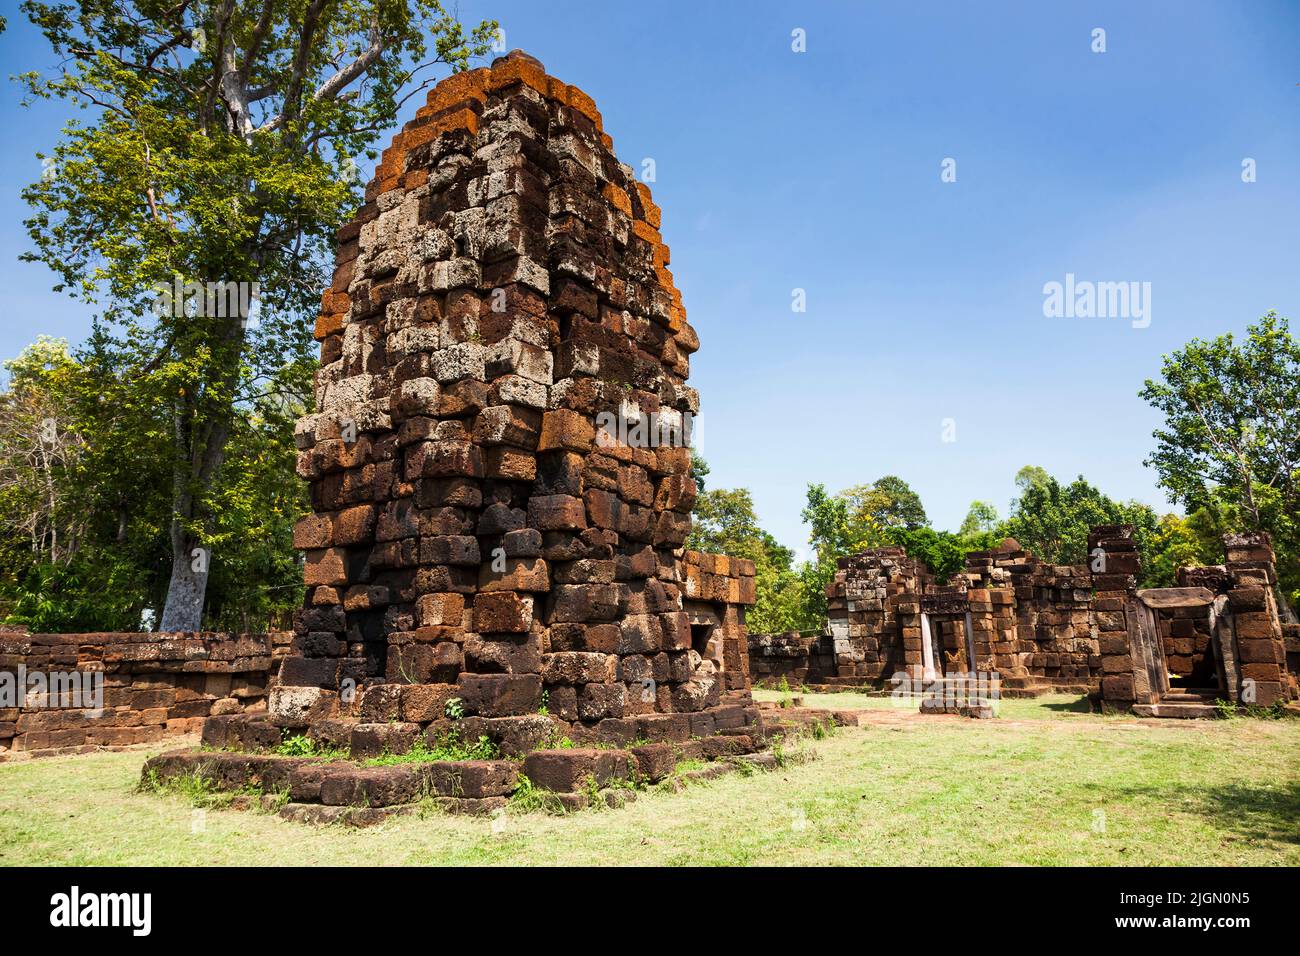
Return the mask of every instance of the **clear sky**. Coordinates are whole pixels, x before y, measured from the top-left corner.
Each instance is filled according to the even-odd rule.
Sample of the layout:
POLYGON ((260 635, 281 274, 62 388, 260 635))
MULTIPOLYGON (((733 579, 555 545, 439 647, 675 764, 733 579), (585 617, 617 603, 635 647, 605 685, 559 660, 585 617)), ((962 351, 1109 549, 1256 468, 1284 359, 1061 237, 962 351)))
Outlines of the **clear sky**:
MULTIPOLYGON (((712 466, 711 487, 750 487, 763 524, 788 546, 806 545, 799 513, 809 481, 835 490, 894 472, 918 490, 936 527, 956 528, 973 498, 992 500, 1005 514, 1017 468, 1034 463, 1065 479, 1081 473, 1112 496, 1165 503, 1143 460, 1158 420, 1135 394, 1165 354, 1190 339, 1240 329, 1271 308, 1300 322, 1300 3, 1295 0, 1124 2, 679 2, 675 0, 461 0, 462 17, 496 16, 508 40, 596 99, 622 160, 638 168, 651 157, 675 276, 702 341, 691 379, 703 397, 700 450, 712 466), (1150 326, 1136 329, 1130 319, 1045 318, 1043 286, 1068 274, 1090 281, 1151 283, 1150 326), (791 311, 794 289, 806 290, 807 312, 791 311), (941 182, 943 160, 956 160, 956 182, 941 182), (806 53, 791 50, 795 29, 806 31, 806 53), (1246 158, 1255 160, 1256 182, 1241 181, 1246 158), (1095 28, 1105 29, 1105 53, 1093 53, 1095 28), (944 419, 951 419, 957 441, 944 441, 944 419)), ((41 173, 35 152, 51 145, 64 118, 61 104, 23 108, 11 82, 0 98, 0 279, 10 291, 0 333, 0 354, 10 357, 41 332, 79 340, 89 329, 88 309, 50 291, 51 274, 15 258, 27 246, 19 188, 41 173)), ((9 31, 0 38, 3 74, 52 67, 54 58, 17 12, 9 12, 9 31)))

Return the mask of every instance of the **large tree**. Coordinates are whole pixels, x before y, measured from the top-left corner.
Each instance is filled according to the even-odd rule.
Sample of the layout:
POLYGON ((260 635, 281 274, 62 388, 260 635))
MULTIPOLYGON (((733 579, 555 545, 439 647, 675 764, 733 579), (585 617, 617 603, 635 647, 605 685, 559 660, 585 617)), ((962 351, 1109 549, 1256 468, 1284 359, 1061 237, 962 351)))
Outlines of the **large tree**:
POLYGON ((1283 581, 1293 598, 1300 586, 1300 341, 1291 335, 1287 320, 1270 311, 1251 327, 1239 342, 1230 332, 1209 341, 1196 339, 1164 358, 1160 380, 1148 380, 1140 395, 1165 416, 1164 425, 1155 431, 1156 448, 1145 463, 1156 468, 1162 485, 1190 512, 1202 508, 1226 510, 1227 518, 1247 528, 1268 531, 1273 535, 1283 581))
POLYGON ((878 529, 903 528, 914 530, 928 525, 928 518, 919 496, 903 479, 893 475, 886 475, 867 485, 858 485, 841 492, 839 496, 848 502, 849 521, 862 527, 872 526, 878 529))
POLYGON ((999 533, 1013 537, 1025 548, 1043 560, 1059 564, 1082 564, 1088 557, 1088 537, 1092 527, 1110 524, 1132 524, 1135 529, 1135 541, 1142 558, 1145 583, 1151 583, 1154 536, 1159 522, 1156 512, 1149 506, 1135 501, 1121 502, 1111 498, 1080 476, 1068 484, 1063 484, 1040 467, 1026 466, 1017 475, 1016 480, 1019 496, 1012 501, 1010 517, 999 527, 999 533))
POLYGON ((805 507, 801 513, 802 520, 809 525, 814 558, 800 569, 807 618, 824 618, 826 610, 825 588, 834 576, 838 559, 878 547, 899 544, 898 538, 926 527, 928 520, 920 498, 903 479, 889 474, 871 483, 854 486, 833 495, 821 484, 807 486, 805 507))
POLYGON ((333 236, 360 202, 355 159, 372 151, 378 135, 393 126, 404 101, 436 80, 438 67, 458 71, 487 50, 496 34, 496 23, 483 22, 469 32, 435 0, 81 0, 72 4, 25 0, 21 8, 43 33, 62 63, 53 75, 23 74, 30 95, 65 99, 85 111, 85 121, 71 120, 47 161, 46 175, 23 191, 35 211, 26 226, 36 249, 27 258, 43 262, 62 278, 58 288, 102 306, 91 351, 167 412, 169 434, 151 450, 171 469, 170 574, 162 630, 197 630, 201 626, 216 533, 214 490, 242 407, 281 399, 287 409, 306 399, 312 367, 310 323, 327 276, 333 236), (160 289, 181 290, 186 296, 160 295, 160 289))

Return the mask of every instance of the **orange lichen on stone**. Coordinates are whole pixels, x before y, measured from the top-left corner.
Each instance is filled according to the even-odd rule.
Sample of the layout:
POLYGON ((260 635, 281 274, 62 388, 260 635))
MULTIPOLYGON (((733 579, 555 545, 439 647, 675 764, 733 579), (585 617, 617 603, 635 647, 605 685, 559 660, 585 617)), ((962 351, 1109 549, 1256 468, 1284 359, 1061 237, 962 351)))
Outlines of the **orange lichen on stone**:
MULTIPOLYGON (((462 99, 458 102, 469 104, 427 114, 418 124, 414 121, 395 137, 393 145, 383 151, 380 164, 376 167, 375 180, 378 184, 376 194, 382 194, 402 185, 404 180, 406 155, 411 149, 433 140, 443 133, 464 130, 472 136, 478 135, 480 116, 471 106, 477 106, 477 101, 462 99)), ((419 182, 406 186, 419 185, 419 182)))
POLYGON ((602 190, 602 194, 606 200, 629 217, 633 216, 631 200, 626 191, 616 186, 612 183, 606 183, 602 190))
POLYGON ((458 130, 466 130, 472 135, 477 135, 479 127, 479 115, 467 106, 435 114, 431 114, 423 124, 400 134, 397 140, 403 152, 433 140, 443 133, 458 130))
POLYGON ((644 219, 651 226, 657 230, 661 228, 661 211, 659 206, 653 201, 649 187, 638 180, 636 186, 642 207, 644 211, 644 219))
POLYGON ((548 87, 546 94, 548 98, 556 102, 567 104, 567 85, 556 78, 547 76, 548 87))
POLYGON ((509 56, 496 62, 489 71, 485 81, 486 92, 491 92, 520 83, 530 87, 545 97, 549 92, 549 78, 536 62, 529 57, 519 56, 509 56))
POLYGON ((633 220, 632 227, 635 235, 654 246, 661 243, 659 231, 643 220, 633 220))
POLYGON ((566 98, 564 102, 591 120, 598 130, 602 129, 602 117, 593 99, 580 89, 574 86, 566 86, 566 98))
POLYGON ((342 331, 346 312, 319 315, 313 334, 315 340, 320 341, 342 331))
POLYGON ((426 105, 416 112, 416 118, 420 119, 472 99, 483 104, 486 100, 486 80, 489 72, 485 67, 456 74, 439 83, 428 95, 426 105))

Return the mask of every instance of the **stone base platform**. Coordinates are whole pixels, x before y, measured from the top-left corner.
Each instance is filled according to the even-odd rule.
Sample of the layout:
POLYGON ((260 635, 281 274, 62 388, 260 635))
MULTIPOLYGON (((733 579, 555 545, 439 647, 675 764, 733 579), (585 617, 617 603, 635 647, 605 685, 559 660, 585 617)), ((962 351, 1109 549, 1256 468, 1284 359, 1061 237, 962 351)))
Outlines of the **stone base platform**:
MULTIPOLYGON (((664 722, 647 716, 640 727, 606 728, 607 739, 596 746, 575 746, 567 737, 559 748, 545 744, 537 737, 545 717, 466 719, 457 722, 461 739, 474 740, 480 731, 501 750, 504 759, 417 762, 367 765, 367 757, 409 752, 416 739, 399 725, 354 725, 351 738, 357 745, 346 760, 208 749, 171 751, 148 760, 142 771, 143 782, 156 784, 183 777, 202 777, 216 790, 238 795, 237 801, 278 806, 285 819, 314 823, 344 822, 364 826, 431 805, 446 812, 488 816, 504 808, 521 787, 539 792, 538 804, 566 811, 582 809, 599 800, 612 807, 635 798, 635 787, 667 780, 682 760, 729 762, 744 759, 762 765, 769 741, 760 722, 717 730, 709 737, 692 738, 687 721, 664 722), (607 741, 641 731, 660 731, 657 742, 642 735, 630 737, 620 746, 607 741)), ((280 743, 279 729, 267 722, 236 717, 210 720, 205 738, 210 747, 219 738, 245 747, 280 743)), ((445 739, 443 727, 431 726, 423 731, 431 742, 445 739)))

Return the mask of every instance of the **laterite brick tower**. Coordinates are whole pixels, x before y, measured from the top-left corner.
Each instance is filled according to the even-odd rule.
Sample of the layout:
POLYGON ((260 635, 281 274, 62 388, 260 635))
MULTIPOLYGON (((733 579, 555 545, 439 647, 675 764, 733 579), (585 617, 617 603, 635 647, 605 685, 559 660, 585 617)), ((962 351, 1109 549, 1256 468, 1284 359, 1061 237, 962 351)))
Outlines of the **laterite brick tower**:
POLYGON ((271 710, 284 727, 349 714, 424 724, 440 719, 452 697, 463 713, 491 719, 545 713, 577 730, 644 715, 690 715, 693 731, 752 721, 743 609, 754 600, 753 563, 683 551, 696 491, 681 434, 699 402, 686 380, 699 340, 686 319, 649 191, 616 157, 591 98, 545 74, 537 60, 516 51, 491 66, 447 78, 386 150, 356 220, 339 232, 338 266, 315 333, 322 346, 314 413, 298 425, 299 473, 310 482, 313 513, 298 526, 295 544, 306 552, 307 599, 271 710), (345 692, 354 688, 372 701, 368 711, 345 692))

